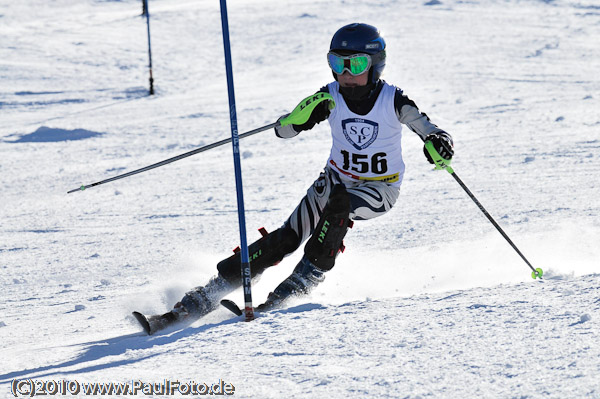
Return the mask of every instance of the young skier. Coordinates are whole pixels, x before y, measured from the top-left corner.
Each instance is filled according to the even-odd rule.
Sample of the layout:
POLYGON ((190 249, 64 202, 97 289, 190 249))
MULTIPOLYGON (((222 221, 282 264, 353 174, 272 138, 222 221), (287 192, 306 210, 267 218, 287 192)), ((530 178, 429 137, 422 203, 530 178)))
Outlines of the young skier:
MULTIPOLYGON (((371 219, 387 213, 397 200, 404 171, 401 148, 402 123, 425 140, 431 141, 438 153, 449 161, 453 155, 453 143, 450 135, 433 124, 400 89, 380 79, 386 61, 385 42, 376 27, 361 23, 354 23, 340 28, 333 36, 327 56, 334 80, 316 93, 328 93, 316 106, 305 123, 298 125, 281 123, 275 130, 277 137, 288 139, 327 119, 330 125, 333 143, 325 168, 283 226, 269 234, 263 231, 264 237, 249 246, 252 277, 259 275, 297 249, 305 240, 304 255, 291 274, 269 294, 266 302, 255 309, 259 312, 283 306, 286 300, 295 295, 307 294, 325 278, 325 273, 333 268, 337 254, 343 249, 342 240, 355 220, 371 219)), ((149 334, 183 319, 194 320, 207 314, 217 307, 220 299, 241 285, 241 257, 239 252, 217 264, 218 274, 207 283, 188 292, 171 312, 147 318, 138 313, 133 312, 149 334)), ((424 149, 425 157, 433 163, 428 151, 424 149)), ((285 120, 287 114, 278 120, 285 120)))

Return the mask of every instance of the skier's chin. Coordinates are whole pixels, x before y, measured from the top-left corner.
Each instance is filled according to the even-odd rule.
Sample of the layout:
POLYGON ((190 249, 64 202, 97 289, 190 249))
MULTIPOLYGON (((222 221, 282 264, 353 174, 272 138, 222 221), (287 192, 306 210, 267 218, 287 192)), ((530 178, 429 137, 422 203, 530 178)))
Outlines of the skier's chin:
POLYGON ((370 85, 359 85, 353 84, 350 86, 340 86, 339 92, 347 99, 354 100, 359 100, 368 97, 373 87, 370 85))

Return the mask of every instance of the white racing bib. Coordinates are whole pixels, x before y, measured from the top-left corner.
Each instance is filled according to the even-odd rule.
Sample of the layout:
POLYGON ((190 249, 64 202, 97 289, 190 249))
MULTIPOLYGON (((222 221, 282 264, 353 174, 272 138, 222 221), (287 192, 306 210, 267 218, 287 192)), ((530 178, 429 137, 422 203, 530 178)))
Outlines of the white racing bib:
POLYGON ((404 173, 405 167, 402 157, 401 138, 402 126, 396 115, 394 105, 394 99, 396 88, 384 82, 384 85, 371 111, 366 115, 359 115, 350 111, 339 91, 339 82, 333 82, 328 85, 329 92, 335 101, 336 106, 328 118, 331 128, 333 142, 328 162, 340 175, 344 180, 358 181, 363 180, 375 180, 389 183, 395 186, 400 186, 404 173))

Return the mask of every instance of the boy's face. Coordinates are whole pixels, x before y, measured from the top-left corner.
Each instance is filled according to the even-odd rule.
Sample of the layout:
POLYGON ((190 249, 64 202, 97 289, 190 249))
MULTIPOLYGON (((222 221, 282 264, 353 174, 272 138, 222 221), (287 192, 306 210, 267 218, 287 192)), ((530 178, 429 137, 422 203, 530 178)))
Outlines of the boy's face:
POLYGON ((368 79, 368 70, 360 75, 356 76, 351 75, 350 73, 346 71, 342 74, 337 74, 337 79, 341 87, 352 87, 363 86, 367 85, 368 79))

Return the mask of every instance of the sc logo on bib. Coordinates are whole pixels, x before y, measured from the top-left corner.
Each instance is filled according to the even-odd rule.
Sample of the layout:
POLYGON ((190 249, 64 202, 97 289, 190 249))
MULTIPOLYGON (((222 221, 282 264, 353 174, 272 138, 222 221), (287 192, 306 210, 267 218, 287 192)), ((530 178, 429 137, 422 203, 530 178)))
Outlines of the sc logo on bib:
POLYGON ((377 137, 379 128, 378 123, 360 118, 350 118, 342 121, 342 129, 345 137, 356 149, 361 150, 365 149, 373 143, 377 137))

